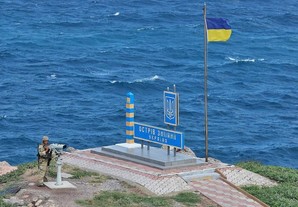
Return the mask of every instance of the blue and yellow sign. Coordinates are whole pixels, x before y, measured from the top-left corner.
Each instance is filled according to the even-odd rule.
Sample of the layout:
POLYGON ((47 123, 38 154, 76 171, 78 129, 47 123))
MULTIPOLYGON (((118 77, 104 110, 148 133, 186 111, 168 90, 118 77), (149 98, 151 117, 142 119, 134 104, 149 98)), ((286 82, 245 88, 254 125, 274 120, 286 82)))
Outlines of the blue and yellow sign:
POLYGON ((180 94, 167 91, 164 91, 164 123, 167 124, 175 126, 179 125, 179 95, 180 94))
POLYGON ((134 122, 134 138, 137 139, 151 142, 159 144, 162 144, 175 147, 177 148, 184 149, 184 136, 182 132, 179 132, 165 129, 134 122))

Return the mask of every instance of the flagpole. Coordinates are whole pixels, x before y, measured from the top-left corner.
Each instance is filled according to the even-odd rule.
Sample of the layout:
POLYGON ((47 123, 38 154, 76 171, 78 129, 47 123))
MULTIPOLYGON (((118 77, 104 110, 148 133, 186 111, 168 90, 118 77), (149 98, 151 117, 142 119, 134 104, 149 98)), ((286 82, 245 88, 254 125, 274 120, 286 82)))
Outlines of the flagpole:
POLYGON ((204 7, 203 11, 204 15, 204 106, 205 124, 205 162, 208 162, 208 107, 207 100, 208 102, 207 91, 207 56, 208 47, 207 36, 207 31, 206 12, 206 3, 204 3, 204 7))

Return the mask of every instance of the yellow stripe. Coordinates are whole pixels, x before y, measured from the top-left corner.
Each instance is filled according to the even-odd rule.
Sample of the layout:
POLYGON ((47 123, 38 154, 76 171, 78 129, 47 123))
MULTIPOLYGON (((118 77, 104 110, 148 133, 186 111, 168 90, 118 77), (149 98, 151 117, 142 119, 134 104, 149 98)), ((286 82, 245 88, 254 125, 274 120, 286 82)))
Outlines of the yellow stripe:
POLYGON ((216 41, 227 41, 230 37, 232 33, 232 30, 220 29, 209 29, 208 32, 208 40, 209 42, 216 41))
POLYGON ((126 104, 126 108, 133 109, 134 108, 134 104, 126 104))
POLYGON ((134 131, 126 130, 126 135, 134 135, 134 131))
POLYGON ((126 122, 126 126, 134 126, 134 122, 126 122))
POLYGON ((127 97, 126 102, 129 103, 130 103, 130 99, 131 98, 127 97))
POLYGON ((126 143, 130 144, 134 144, 134 139, 126 139, 126 143))
POLYGON ((134 116, 134 113, 126 113, 126 117, 131 118, 135 117, 134 116))

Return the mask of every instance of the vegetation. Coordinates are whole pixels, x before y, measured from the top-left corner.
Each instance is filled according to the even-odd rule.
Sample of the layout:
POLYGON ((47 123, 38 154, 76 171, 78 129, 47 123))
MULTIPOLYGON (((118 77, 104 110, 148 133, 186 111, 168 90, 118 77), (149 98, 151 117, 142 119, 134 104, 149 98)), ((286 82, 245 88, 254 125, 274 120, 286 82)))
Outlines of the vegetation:
POLYGON ((261 200, 267 204, 272 207, 298 207, 298 170, 294 169, 287 168, 275 166, 265 166, 260 163, 256 162, 244 162, 237 165, 243 168, 259 174, 263 176, 267 177, 279 183, 277 184, 279 185, 272 187, 248 186, 243 187, 243 189, 261 200))
POLYGON ((3 200, 3 197, 0 196, 0 207, 13 207, 13 205, 5 203, 3 200))
POLYGON ((4 175, 0 176, 0 184, 16 181, 17 181, 21 178, 19 177, 24 174, 27 169, 30 169, 37 168, 37 162, 32 162, 28 163, 22 164, 18 166, 17 170, 15 170, 11 172, 4 175))
MULTIPOLYGON (((19 165, 17 169, 11 172, 4 175, 0 176, 0 186, 1 184, 3 189, 4 187, 4 190, 7 186, 11 186, 14 183, 20 180, 22 175, 26 172, 27 169, 30 169, 37 168, 37 162, 29 162, 31 163, 27 163, 19 165)), ((0 207, 12 207, 13 205, 8 204, 4 203, 3 198, 4 197, 0 196, 0 207)))
POLYGON ((185 192, 181 193, 180 193, 174 197, 172 198, 176 201, 184 204, 188 206, 190 206, 194 204, 198 203, 202 200, 201 199, 197 194, 194 193, 185 192))
POLYGON ((73 168, 73 170, 72 168, 70 172, 72 175, 72 177, 70 178, 75 179, 80 179, 84 177, 88 177, 97 176, 100 174, 94 172, 86 171, 79 168, 73 168))
POLYGON ((84 170, 80 168, 71 166, 69 165, 63 165, 63 172, 66 172, 71 174, 72 176, 71 175, 70 179, 78 179, 87 178, 92 178, 87 180, 89 181, 87 182, 96 183, 101 183, 105 181, 110 178, 108 176, 102 175, 98 173, 84 170))
POLYGON ((81 200, 76 202, 81 205, 86 207, 103 206, 116 207, 120 206, 125 207, 154 207, 156 206, 169 207, 173 206, 174 201, 184 204, 186 206, 196 206, 200 202, 200 198, 197 194, 190 192, 181 193, 175 196, 169 197, 165 197, 151 196, 141 195, 133 193, 123 192, 107 191, 102 192, 91 200, 81 200))

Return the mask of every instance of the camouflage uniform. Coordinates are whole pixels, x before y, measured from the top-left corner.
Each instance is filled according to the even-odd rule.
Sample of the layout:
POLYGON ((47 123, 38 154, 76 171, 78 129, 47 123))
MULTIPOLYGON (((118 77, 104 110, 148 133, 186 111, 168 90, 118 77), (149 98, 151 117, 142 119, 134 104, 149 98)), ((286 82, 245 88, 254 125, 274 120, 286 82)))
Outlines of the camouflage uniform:
POLYGON ((48 181, 47 177, 48 169, 48 164, 49 158, 47 156, 46 150, 43 144, 40 144, 38 148, 39 156, 39 161, 38 165, 39 169, 38 176, 38 184, 41 185, 44 183, 42 182, 46 182, 48 181))

